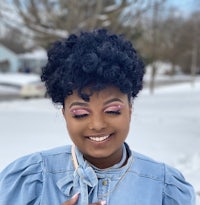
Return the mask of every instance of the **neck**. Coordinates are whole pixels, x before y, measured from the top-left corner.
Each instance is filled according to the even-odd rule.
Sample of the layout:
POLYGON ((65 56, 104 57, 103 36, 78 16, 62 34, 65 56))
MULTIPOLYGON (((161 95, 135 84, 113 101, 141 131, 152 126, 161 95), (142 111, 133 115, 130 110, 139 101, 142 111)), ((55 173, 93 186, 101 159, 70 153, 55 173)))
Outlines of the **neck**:
MULTIPOLYGON (((120 147, 120 149, 116 151, 116 152, 109 156, 104 158, 95 158, 90 156, 84 155, 84 158, 90 163, 96 167, 100 169, 105 169, 113 166, 118 163, 119 163, 122 158, 123 151, 123 147, 120 147)), ((127 160, 127 158, 125 161, 126 164, 127 160)))

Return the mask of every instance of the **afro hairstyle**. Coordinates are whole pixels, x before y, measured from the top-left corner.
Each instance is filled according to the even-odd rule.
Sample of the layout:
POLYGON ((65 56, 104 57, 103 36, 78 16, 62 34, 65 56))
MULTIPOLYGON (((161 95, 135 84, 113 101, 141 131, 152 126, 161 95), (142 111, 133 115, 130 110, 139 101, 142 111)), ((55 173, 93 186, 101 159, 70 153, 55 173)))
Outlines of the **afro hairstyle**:
POLYGON ((89 32, 82 32, 78 35, 72 34, 67 38, 54 43, 48 52, 48 62, 42 69, 41 80, 44 82, 47 89, 47 93, 51 98, 54 103, 64 105, 64 101, 66 97, 72 94, 74 90, 77 90, 80 97, 86 101, 89 101, 89 95, 83 92, 83 88, 90 87, 91 92, 103 89, 110 85, 119 88, 121 92, 127 94, 129 98, 135 98, 143 86, 144 64, 142 60, 134 48, 130 41, 126 40, 123 36, 110 33, 105 29, 99 29, 89 32))

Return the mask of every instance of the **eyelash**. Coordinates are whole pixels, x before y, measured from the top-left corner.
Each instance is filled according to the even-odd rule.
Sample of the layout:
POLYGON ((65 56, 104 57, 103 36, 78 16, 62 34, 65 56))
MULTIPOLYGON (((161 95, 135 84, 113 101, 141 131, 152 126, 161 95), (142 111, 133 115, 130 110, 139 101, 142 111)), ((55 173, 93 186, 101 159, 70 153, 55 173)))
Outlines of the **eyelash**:
MULTIPOLYGON (((115 110, 117 111, 108 111, 104 112, 107 114, 114 115, 120 115, 121 113, 121 111, 119 110, 115 110)), ((81 114, 79 115, 73 115, 74 118, 79 119, 84 118, 88 116, 88 114, 81 114)))
POLYGON ((115 115, 120 115, 121 113, 121 111, 119 110, 115 110, 117 111, 107 111, 104 113, 115 115))
POLYGON ((79 119, 84 118, 88 116, 88 114, 81 114, 79 115, 73 115, 74 118, 79 119))

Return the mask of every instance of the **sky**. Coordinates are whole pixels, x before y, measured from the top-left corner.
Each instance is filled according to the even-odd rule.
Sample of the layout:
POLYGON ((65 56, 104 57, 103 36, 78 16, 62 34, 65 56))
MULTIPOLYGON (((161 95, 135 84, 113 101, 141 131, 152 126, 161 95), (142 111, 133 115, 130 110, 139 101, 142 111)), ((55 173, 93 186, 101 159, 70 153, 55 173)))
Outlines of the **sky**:
POLYGON ((185 14, 186 15, 191 14, 189 13, 195 10, 200 10, 200 2, 199 2, 200 0, 166 0, 168 1, 168 5, 171 6, 173 6, 179 9, 179 10, 184 12, 185 14))

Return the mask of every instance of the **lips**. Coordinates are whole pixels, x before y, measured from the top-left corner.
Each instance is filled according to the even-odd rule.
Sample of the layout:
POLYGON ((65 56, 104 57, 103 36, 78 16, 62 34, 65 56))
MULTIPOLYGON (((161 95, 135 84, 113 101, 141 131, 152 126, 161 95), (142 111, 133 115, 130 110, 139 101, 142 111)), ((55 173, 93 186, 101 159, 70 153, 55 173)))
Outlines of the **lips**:
POLYGON ((92 140, 90 141, 100 142, 104 141, 110 137, 112 135, 105 135, 103 136, 89 136, 88 139, 92 140))

